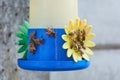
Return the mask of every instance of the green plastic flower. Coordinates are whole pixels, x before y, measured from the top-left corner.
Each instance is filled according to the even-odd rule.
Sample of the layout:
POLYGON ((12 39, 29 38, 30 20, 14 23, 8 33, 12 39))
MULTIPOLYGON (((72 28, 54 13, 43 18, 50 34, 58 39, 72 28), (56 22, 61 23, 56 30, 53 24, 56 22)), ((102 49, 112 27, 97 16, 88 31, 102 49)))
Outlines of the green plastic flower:
POLYGON ((89 58, 87 54, 88 54, 92 55, 93 53, 91 49, 88 47, 94 47, 95 45, 95 43, 91 41, 91 37, 92 39, 95 35, 95 34, 90 32, 90 31, 92 28, 92 26, 91 25, 87 25, 86 22, 86 20, 80 20, 78 17, 74 23, 72 20, 71 20, 69 24, 69 26, 65 26, 64 29, 66 34, 64 34, 63 33, 62 38, 65 42, 62 47, 64 48, 62 49, 67 49, 67 57, 71 57, 72 56, 74 61, 77 62, 83 58, 88 61, 89 61, 89 58))
POLYGON ((24 21, 24 25, 23 26, 21 25, 18 26, 18 28, 20 31, 21 32, 16 32, 15 35, 21 40, 18 40, 14 43, 21 46, 18 50, 17 52, 20 53, 24 52, 23 59, 26 59, 27 57, 27 53, 28 43, 27 45, 28 41, 27 43, 28 39, 28 33, 29 23, 26 21, 24 21))

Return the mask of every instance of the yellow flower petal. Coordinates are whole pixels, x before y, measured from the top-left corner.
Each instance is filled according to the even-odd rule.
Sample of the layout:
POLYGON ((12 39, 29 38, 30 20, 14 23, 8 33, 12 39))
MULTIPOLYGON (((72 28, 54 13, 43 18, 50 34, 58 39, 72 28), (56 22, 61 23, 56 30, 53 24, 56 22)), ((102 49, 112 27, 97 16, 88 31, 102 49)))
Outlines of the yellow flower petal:
POLYGON ((71 20, 70 19, 69 25, 71 30, 72 30, 76 27, 74 27, 74 22, 71 20))
MULTIPOLYGON (((87 47, 94 47, 95 45, 95 43, 89 40, 95 36, 95 34, 91 33, 90 32, 91 28, 92 30, 92 25, 87 26, 86 23, 87 23, 86 19, 85 19, 81 21, 80 20, 78 17, 75 22, 75 23, 71 20, 70 19, 69 26, 69 27, 66 26, 64 27, 66 34, 62 35, 62 39, 65 41, 67 41, 63 44, 62 48, 63 46, 63 49, 68 49, 67 52, 67 57, 71 57, 72 56, 74 61, 77 62, 80 60, 82 60, 83 57, 84 59, 89 61, 89 58, 87 54, 93 55, 91 54, 93 54, 92 50, 87 47), (82 34, 83 29, 84 30, 87 32, 84 34, 83 32, 84 37, 85 36, 85 42, 83 39, 84 46, 86 47, 85 51, 83 48, 81 51, 81 52, 77 49, 75 50, 70 48, 72 42, 77 40, 79 35, 77 34, 77 30, 78 32, 80 30, 82 34), (70 33, 73 34, 71 37, 70 33)), ((75 43, 78 45, 79 45, 79 43, 75 43)), ((80 35, 81 36, 83 34, 80 35)))
POLYGON ((62 39, 66 41, 69 41, 69 36, 67 35, 62 35, 62 39))
POLYGON ((79 25, 80 23, 80 18, 77 18, 76 21, 76 25, 79 25))
POLYGON ((86 39, 89 40, 95 36, 95 34, 93 33, 89 33, 88 35, 87 33, 86 39))
POLYGON ((78 62, 78 55, 75 53, 73 53, 73 58, 75 62, 78 62))
POLYGON ((85 18, 82 22, 81 20, 80 30, 83 30, 85 28, 87 21, 85 18))
POLYGON ((64 49, 66 49, 70 47, 70 46, 69 42, 65 42, 62 47, 64 49))
POLYGON ((86 33, 89 33, 92 28, 92 25, 90 25, 86 27, 86 33))
POLYGON ((80 18, 77 18, 76 21, 76 30, 78 30, 80 25, 80 18))
POLYGON ((84 54, 82 55, 85 60, 89 61, 89 58, 87 54, 84 54))
POLYGON ((74 61, 77 62, 81 60, 82 60, 82 56, 81 56, 80 52, 79 52, 73 50, 73 55, 72 53, 74 61))
POLYGON ((78 56, 78 60, 82 60, 82 56, 80 55, 83 54, 79 52, 78 54, 77 52, 78 56))
POLYGON ((87 48, 86 49, 86 53, 91 54, 89 55, 93 55, 93 51, 91 49, 87 48))
POLYGON ((65 26, 64 25, 64 29, 67 35, 68 33, 69 35, 70 30, 69 27, 65 26))
POLYGON ((67 57, 71 57, 71 54, 72 56, 73 50, 72 49, 68 49, 67 52, 67 57))
POLYGON ((94 47, 95 45, 95 43, 91 41, 85 41, 85 46, 90 47, 94 47))
POLYGON ((81 54, 85 53, 85 50, 83 49, 79 49, 81 50, 81 54))

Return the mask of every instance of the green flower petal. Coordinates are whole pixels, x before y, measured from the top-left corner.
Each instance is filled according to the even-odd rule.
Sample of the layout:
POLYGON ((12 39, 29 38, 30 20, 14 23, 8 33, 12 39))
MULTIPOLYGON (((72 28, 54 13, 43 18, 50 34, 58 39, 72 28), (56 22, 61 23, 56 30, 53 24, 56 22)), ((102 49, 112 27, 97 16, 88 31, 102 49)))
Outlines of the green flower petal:
POLYGON ((27 45, 23 45, 22 48, 21 46, 17 52, 20 53, 24 52, 27 48, 27 45))
POLYGON ((26 37, 22 39, 24 40, 27 45, 28 41, 28 38, 26 37))
POLYGON ((15 34, 18 38, 22 38, 22 39, 26 36, 24 34, 20 32, 16 32, 15 34))
POLYGON ((26 41, 24 40, 18 40, 14 43, 17 45, 25 45, 26 43, 26 41))
POLYGON ((28 29, 29 27, 29 23, 26 21, 24 21, 25 28, 28 29))
POLYGON ((28 32, 26 28, 20 25, 18 27, 20 31, 26 35, 26 37, 28 32))
POLYGON ((22 25, 18 26, 18 29, 22 32, 16 32, 15 35, 22 40, 18 40, 14 43, 18 45, 24 45, 20 47, 17 52, 20 53, 24 52, 25 50, 24 56, 23 54, 23 59, 26 59, 27 57, 27 50, 28 44, 27 46, 28 42, 28 29, 30 25, 29 24, 27 21, 24 21, 24 26, 20 26, 22 25))
POLYGON ((23 56, 23 59, 27 59, 27 50, 26 50, 23 56))

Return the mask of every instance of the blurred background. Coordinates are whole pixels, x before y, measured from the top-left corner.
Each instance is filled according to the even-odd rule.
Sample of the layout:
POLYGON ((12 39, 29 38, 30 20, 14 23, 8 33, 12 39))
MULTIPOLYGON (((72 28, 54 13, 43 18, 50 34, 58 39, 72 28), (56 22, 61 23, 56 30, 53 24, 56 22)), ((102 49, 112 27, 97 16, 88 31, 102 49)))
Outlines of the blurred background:
POLYGON ((93 49, 95 54, 92 56, 90 56, 91 60, 91 64, 89 68, 82 70, 75 71, 61 72, 50 72, 32 71, 28 71, 21 69, 17 66, 17 58, 22 56, 21 55, 16 53, 16 51, 18 47, 14 45, 14 41, 17 39, 14 34, 14 32, 18 31, 17 25, 22 24, 24 20, 28 20, 29 16, 29 0, 0 0, 0 80, 120 80, 120 8, 119 10, 120 4, 120 0, 78 0, 79 2, 79 17, 82 19, 86 18, 88 20, 88 24, 92 24, 93 26, 93 30, 92 32, 96 33, 96 37, 92 40, 96 42, 97 46, 93 49))

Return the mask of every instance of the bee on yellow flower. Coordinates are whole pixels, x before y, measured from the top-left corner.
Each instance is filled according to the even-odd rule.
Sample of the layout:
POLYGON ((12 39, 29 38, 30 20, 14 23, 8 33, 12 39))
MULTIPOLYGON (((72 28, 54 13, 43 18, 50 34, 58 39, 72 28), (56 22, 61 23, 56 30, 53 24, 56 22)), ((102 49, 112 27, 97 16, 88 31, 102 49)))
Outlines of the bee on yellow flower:
POLYGON ((72 56, 74 61, 77 62, 83 58, 88 61, 89 61, 89 58, 87 54, 88 54, 92 55, 93 53, 91 49, 88 47, 94 47, 95 45, 95 43, 89 40, 95 36, 95 34, 90 32, 90 31, 92 28, 92 27, 90 24, 88 27, 86 23, 88 22, 84 19, 85 20, 80 20, 78 17, 74 23, 72 20, 70 20, 69 25, 70 26, 65 26, 64 29, 66 34, 63 34, 62 37, 63 40, 66 41, 63 45, 63 47, 62 45, 63 49, 67 49, 67 57, 71 57, 72 56))

